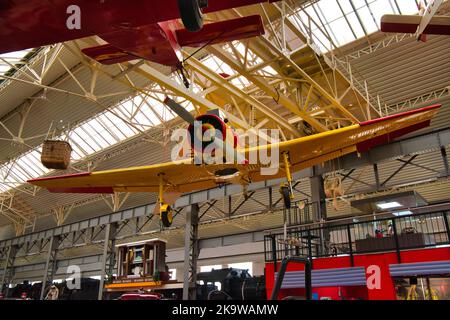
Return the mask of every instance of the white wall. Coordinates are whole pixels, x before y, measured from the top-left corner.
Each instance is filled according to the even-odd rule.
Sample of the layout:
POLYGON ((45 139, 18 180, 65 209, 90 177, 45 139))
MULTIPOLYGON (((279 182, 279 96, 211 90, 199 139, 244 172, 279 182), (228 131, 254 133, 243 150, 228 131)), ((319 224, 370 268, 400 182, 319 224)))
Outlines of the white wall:
MULTIPOLYGON (((253 276, 264 275, 264 241, 258 241, 256 242, 244 242, 239 244, 225 245, 221 245, 218 241, 217 243, 211 242, 208 244, 213 248, 204 248, 200 250, 200 254, 198 262, 198 273, 201 266, 220 265, 224 268, 228 267, 228 264, 246 262, 252 262, 253 276)), ((100 272, 100 256, 92 256, 90 257, 74 258, 59 262, 55 278, 58 279, 66 277, 66 269, 68 265, 80 265, 83 277, 98 275, 100 272)), ((176 269, 177 280, 182 282, 184 275, 184 248, 167 250, 167 256, 166 261, 170 269, 176 269)), ((29 266, 21 267, 15 276, 15 283, 25 280, 42 280, 44 264, 29 266)))
MULTIPOLYGON (((220 265, 224 268, 228 267, 228 264, 246 262, 253 262, 253 276, 264 275, 264 243, 260 241, 258 242, 244 243, 236 245, 223 246, 219 247, 201 249, 198 262, 197 271, 200 272, 200 266, 220 265)), ((167 263, 170 269, 177 269, 177 281, 183 281, 184 273, 184 249, 167 250, 167 263)))

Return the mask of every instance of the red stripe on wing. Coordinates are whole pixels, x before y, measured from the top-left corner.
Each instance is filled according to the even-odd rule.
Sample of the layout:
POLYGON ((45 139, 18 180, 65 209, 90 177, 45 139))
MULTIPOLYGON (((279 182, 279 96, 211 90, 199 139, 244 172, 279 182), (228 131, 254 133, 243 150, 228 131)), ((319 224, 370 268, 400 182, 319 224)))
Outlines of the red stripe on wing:
MULTIPOLYGON (((386 144, 390 142, 399 137, 407 134, 424 128, 430 126, 431 119, 426 120, 407 127, 373 138, 357 144, 356 146, 358 152, 365 152, 374 147, 379 145, 386 144)), ((361 128, 362 127, 374 124, 393 119, 406 117, 412 115, 426 112, 431 110, 438 109, 443 105, 440 104, 436 104, 430 106, 409 111, 376 119, 367 121, 360 123, 361 128)))
POLYGON ((425 121, 396 131, 367 140, 356 145, 357 151, 361 153, 365 152, 374 147, 380 145, 386 144, 391 142, 395 139, 399 137, 407 134, 424 128, 430 126, 430 120, 425 121))
POLYGON ((60 179, 73 178, 89 176, 92 173, 88 172, 82 172, 84 173, 80 173, 70 174, 57 176, 38 178, 29 180, 26 182, 33 183, 31 182, 43 181, 56 180, 60 179))
POLYGON ((396 114, 384 117, 371 120, 363 122, 360 123, 360 126, 365 126, 373 124, 392 119, 404 117, 409 115, 416 114, 431 110, 440 108, 443 105, 439 104, 435 104, 430 106, 413 110, 396 114))
POLYGON ((115 190, 111 187, 69 187, 67 188, 48 188, 48 191, 52 193, 76 193, 95 194, 113 194, 115 190))

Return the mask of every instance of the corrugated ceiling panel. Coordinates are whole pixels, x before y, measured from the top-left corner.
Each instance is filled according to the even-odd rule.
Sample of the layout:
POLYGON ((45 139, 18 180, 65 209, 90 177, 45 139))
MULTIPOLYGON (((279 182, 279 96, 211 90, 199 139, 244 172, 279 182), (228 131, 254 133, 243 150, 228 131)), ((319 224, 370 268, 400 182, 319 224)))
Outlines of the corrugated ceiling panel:
POLYGON ((384 100, 388 105, 406 100, 444 87, 450 84, 450 43, 447 37, 443 36, 432 36, 426 43, 418 42, 412 38, 408 38, 400 42, 378 50, 359 59, 351 60, 352 68, 357 78, 368 81, 370 91, 372 95, 380 94, 384 100))

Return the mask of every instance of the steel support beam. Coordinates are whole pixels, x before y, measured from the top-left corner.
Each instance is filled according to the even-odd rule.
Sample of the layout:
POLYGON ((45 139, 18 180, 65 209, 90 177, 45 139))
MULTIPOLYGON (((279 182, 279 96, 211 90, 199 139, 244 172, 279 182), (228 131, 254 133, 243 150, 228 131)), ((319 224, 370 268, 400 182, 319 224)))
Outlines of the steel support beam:
POLYGON ((1 292, 3 292, 5 297, 7 297, 9 289, 9 286, 13 279, 14 275, 14 263, 16 255, 20 248, 19 246, 15 245, 11 246, 10 246, 7 252, 4 269, 3 270, 3 274, 1 284, 2 284, 1 288, 1 292))
POLYGON ((198 236, 198 221, 199 208, 198 204, 194 204, 186 208, 185 242, 184 251, 185 251, 184 258, 184 271, 183 300, 196 300, 196 290, 197 268, 197 262, 200 250, 198 236))
POLYGON ((447 152, 445 147, 441 147, 441 154, 445 170, 445 175, 448 176, 450 175, 450 171, 448 157, 447 152))
MULTIPOLYGON (((326 199, 323 175, 322 175, 320 166, 314 166, 313 169, 313 175, 310 179, 311 199, 313 204, 316 203, 313 207, 313 221, 316 222, 327 220, 326 199)), ((325 244, 330 240, 330 232, 322 229, 320 231, 320 238, 321 248, 325 248, 325 244)))
POLYGON ((379 175, 378 165, 376 164, 377 163, 373 164, 374 175, 376 183, 376 189, 377 191, 380 190, 381 187, 379 175))
POLYGON ((288 97, 278 91, 271 85, 263 79, 259 77, 255 76, 251 74, 237 61, 230 56, 230 54, 220 47, 221 46, 209 46, 208 51, 216 56, 223 61, 240 74, 256 85, 259 88, 293 113, 299 116, 306 121, 319 132, 324 132, 328 130, 326 127, 313 117, 306 112, 302 111, 297 104, 288 97))
POLYGON ((288 123, 285 119, 270 108, 254 97, 251 96, 235 86, 226 79, 216 73, 194 58, 193 57, 188 60, 188 62, 194 69, 205 77, 211 80, 214 84, 218 86, 229 94, 235 97, 244 101, 250 105, 256 108, 266 116, 273 120, 281 127, 287 129, 290 133, 295 135, 296 137, 300 136, 300 131, 288 123))
POLYGON ((245 121, 221 108, 212 102, 192 92, 160 72, 146 64, 144 64, 136 69, 135 72, 144 77, 150 80, 155 82, 171 91, 178 96, 182 97, 205 109, 210 110, 221 109, 227 116, 227 117, 231 122, 244 129, 252 129, 245 121))
POLYGON ((117 227, 117 223, 111 223, 106 225, 105 230, 105 236, 104 240, 101 267, 100 282, 98 296, 98 300, 103 300, 104 287, 106 278, 107 276, 109 280, 112 277, 115 265, 115 255, 116 253, 115 242, 117 227))
POLYGON ((40 296, 40 300, 43 300, 48 289, 51 285, 57 268, 57 260, 58 250, 60 245, 62 241, 62 236, 53 236, 50 240, 48 247, 48 251, 42 284, 42 287, 40 296))
MULTIPOLYGON (((276 46, 266 37, 261 37, 264 44, 274 51, 277 55, 281 57, 293 67, 298 74, 299 74, 309 83, 326 99, 346 117, 354 123, 358 123, 360 121, 350 112, 336 99, 329 93, 318 83, 311 77, 299 66, 284 52, 276 46)), ((304 120, 308 121, 307 119, 304 120)))
POLYGON ((313 217, 319 221, 327 218, 326 205, 326 201, 325 203, 326 198, 324 186, 324 180, 319 167, 315 166, 313 169, 313 175, 310 179, 311 201, 318 204, 317 206, 313 207, 313 217))

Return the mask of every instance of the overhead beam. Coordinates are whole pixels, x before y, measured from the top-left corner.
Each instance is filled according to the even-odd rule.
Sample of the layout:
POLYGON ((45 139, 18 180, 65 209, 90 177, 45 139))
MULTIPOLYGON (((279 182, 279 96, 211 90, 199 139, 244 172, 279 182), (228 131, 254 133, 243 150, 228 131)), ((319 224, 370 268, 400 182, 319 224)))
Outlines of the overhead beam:
MULTIPOLYGON (((254 130, 251 126, 243 120, 236 116, 228 112, 212 102, 204 98, 179 84, 174 80, 151 67, 147 64, 144 64, 133 71, 159 84, 163 87, 171 91, 176 95, 184 98, 203 108, 210 110, 220 109, 225 113, 230 121, 234 123, 241 128, 249 130, 254 130)), ((270 141, 270 137, 262 136, 265 140, 270 141)))
POLYGON ((300 132, 294 127, 288 124, 284 118, 280 116, 267 106, 255 98, 247 94, 229 82, 229 80, 224 78, 211 70, 195 58, 191 57, 187 63, 192 66, 193 69, 205 77, 210 80, 216 85, 223 89, 228 93, 244 101, 250 105, 256 108, 265 115, 272 120, 282 127, 288 130, 296 136, 300 136, 300 132))
POLYGON ((209 46, 207 50, 228 65, 255 85, 276 101, 276 102, 285 107, 291 112, 299 116, 311 125, 316 130, 319 132, 324 132, 329 130, 324 125, 304 111, 293 101, 282 93, 278 91, 266 81, 262 78, 254 75, 247 71, 244 66, 243 66, 221 47, 217 45, 213 46, 209 46))
POLYGON ((299 66, 284 52, 273 44, 268 38, 264 36, 260 38, 262 42, 292 66, 297 73, 309 83, 327 100, 345 116, 349 119, 354 123, 358 123, 360 121, 349 111, 334 97, 310 76, 299 66))

